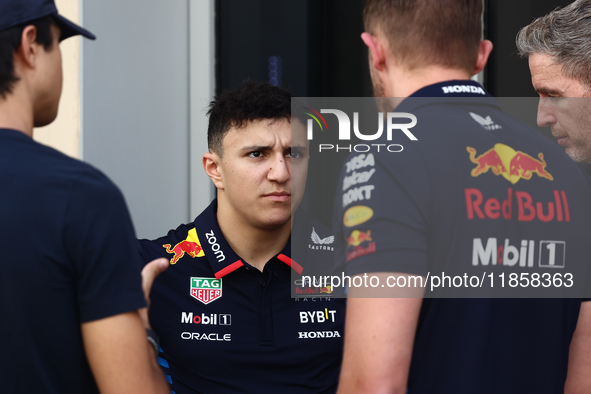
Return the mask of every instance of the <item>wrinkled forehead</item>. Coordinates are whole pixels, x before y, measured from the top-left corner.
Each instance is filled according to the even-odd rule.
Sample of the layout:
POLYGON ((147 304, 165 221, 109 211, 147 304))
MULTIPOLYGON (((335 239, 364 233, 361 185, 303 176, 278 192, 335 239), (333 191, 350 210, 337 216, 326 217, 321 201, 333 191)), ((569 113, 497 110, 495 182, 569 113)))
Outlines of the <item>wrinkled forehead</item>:
POLYGON ((229 130, 224 139, 224 145, 228 146, 233 144, 271 146, 281 145, 283 147, 288 148, 294 143, 301 146, 308 145, 305 129, 303 122, 295 118, 291 120, 284 118, 276 119, 264 119, 252 121, 242 127, 238 128, 233 127, 229 130))
POLYGON ((297 118, 292 118, 291 125, 291 135, 292 145, 297 146, 309 147, 309 141, 307 137, 307 131, 306 127, 304 123, 301 119, 297 118))

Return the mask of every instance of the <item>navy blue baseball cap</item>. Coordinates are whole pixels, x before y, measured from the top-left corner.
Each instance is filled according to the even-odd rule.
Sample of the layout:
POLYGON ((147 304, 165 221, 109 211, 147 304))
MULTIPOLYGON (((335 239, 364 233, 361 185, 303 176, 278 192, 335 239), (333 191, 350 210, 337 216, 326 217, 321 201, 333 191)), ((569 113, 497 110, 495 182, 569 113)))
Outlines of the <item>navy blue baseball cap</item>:
POLYGON ((90 39, 96 39, 95 35, 60 15, 58 13, 54 0, 0 0, 0 31, 28 22, 51 15, 61 30, 60 41, 69 37, 77 35, 81 35, 90 39))

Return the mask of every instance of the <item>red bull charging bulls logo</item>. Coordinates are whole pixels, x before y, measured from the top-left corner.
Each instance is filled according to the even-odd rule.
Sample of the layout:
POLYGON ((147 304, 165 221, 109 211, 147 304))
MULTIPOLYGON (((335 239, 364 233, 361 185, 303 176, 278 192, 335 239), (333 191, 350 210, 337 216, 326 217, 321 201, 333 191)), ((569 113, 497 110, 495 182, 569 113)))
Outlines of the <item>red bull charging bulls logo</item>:
POLYGON ((360 231, 355 229, 347 239, 347 245, 350 246, 358 246, 364 242, 367 242, 372 241, 371 234, 371 229, 366 232, 360 231))
POLYGON ((516 151, 510 147, 500 143, 496 143, 494 147, 476 157, 476 150, 470 146, 466 148, 470 156, 469 157, 472 162, 477 165, 471 172, 472 177, 476 177, 491 170, 494 175, 501 175, 513 184, 522 179, 530 180, 534 173, 543 178, 550 180, 554 179, 552 175, 545 170, 547 164, 544 159, 544 155, 540 152, 537 159, 521 151, 516 151))
POLYGON ((320 294, 324 293, 329 294, 333 293, 332 292, 332 286, 327 286, 320 289, 320 294))
POLYGON ((376 252, 376 244, 373 240, 371 236, 371 230, 364 231, 354 230, 346 240, 348 248, 353 247, 353 251, 347 251, 346 253, 348 262, 358 257, 376 252), (361 244, 368 243, 366 248, 361 244))
MULTIPOLYGON (((491 196, 477 188, 468 188, 464 189, 468 220, 485 219, 498 219, 511 220, 515 218, 519 221, 527 222, 537 220, 541 222, 562 221, 569 222, 571 217, 567 196, 565 190, 553 190, 549 188, 533 195, 524 190, 515 190, 508 186, 506 198, 501 200, 498 195, 491 196), (512 209, 516 206, 516 212, 512 209)), ((546 169, 547 164, 541 151, 536 159, 521 151, 516 151, 507 145, 496 143, 494 147, 477 156, 474 148, 466 146, 471 162, 478 165, 470 171, 473 178, 490 171, 495 175, 501 175, 513 184, 522 179, 530 180, 534 174, 542 178, 552 181, 553 177, 546 169)))
POLYGON ((205 255, 202 248, 198 237, 195 229, 194 228, 190 230, 186 239, 182 241, 171 247, 171 244, 166 244, 162 245, 166 250, 169 254, 174 254, 174 257, 171 259, 170 264, 176 264, 185 254, 185 253, 194 258, 197 257, 201 257, 205 255))

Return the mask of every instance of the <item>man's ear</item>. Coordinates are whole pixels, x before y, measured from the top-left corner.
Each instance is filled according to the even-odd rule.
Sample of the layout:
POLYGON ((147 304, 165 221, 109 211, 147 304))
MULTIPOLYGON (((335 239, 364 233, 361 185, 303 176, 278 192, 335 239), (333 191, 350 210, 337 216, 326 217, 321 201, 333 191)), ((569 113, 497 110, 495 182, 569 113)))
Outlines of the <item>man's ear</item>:
POLYGON ((224 190, 223 183, 223 178, 221 168, 220 169, 221 158, 215 153, 208 152, 204 154, 202 161, 204 169, 206 173, 213 182, 217 189, 224 190))
POLYGON ((493 43, 489 40, 482 40, 479 45, 478 57, 475 68, 472 75, 478 74, 479 72, 483 70, 486 65, 488 59, 491 52, 493 48, 493 43))
POLYGON ((28 68, 35 68, 36 62, 36 57, 42 45, 36 42, 37 29, 34 25, 29 25, 24 28, 21 36, 21 40, 20 45, 17 49, 15 54, 15 58, 24 66, 28 68))
POLYGON ((385 49, 381 41, 376 37, 371 35, 370 33, 365 32, 360 36, 368 48, 370 52, 370 61, 374 68, 378 71, 384 71, 386 63, 385 53, 385 49))

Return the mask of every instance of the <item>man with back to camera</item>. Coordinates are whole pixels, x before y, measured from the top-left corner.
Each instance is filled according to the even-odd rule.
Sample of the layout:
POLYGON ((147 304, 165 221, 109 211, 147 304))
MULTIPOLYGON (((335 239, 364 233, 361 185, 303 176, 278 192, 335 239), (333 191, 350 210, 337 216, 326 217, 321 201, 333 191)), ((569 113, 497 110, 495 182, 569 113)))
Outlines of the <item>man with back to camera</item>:
MULTIPOLYGON (((577 162, 591 163, 591 120, 590 116, 591 98, 591 43, 589 39, 591 32, 591 0, 578 0, 563 8, 559 8, 535 20, 519 32, 516 42, 520 56, 528 58, 533 86, 540 97, 538 109, 538 125, 542 127, 550 126, 553 135, 571 158, 577 162)), ((578 386, 566 387, 573 392, 591 387, 591 377, 588 373, 591 363, 591 303, 583 302, 581 309, 577 329, 570 348, 569 371, 569 383, 578 382, 578 386)))
MULTIPOLYGON (((0 168, 0 245, 4 253, 0 269, 0 309, 3 315, 0 332, 4 342, 0 366, 1 391, 7 393, 167 393, 167 386, 157 364, 153 346, 149 344, 137 309, 146 306, 140 276, 141 263, 134 247, 134 231, 121 193, 103 174, 91 167, 32 140, 33 128, 50 124, 57 115, 62 83, 60 41, 79 34, 94 40, 94 35, 59 15, 53 0, 3 0, 0 4, 0 168)), ((161 261, 150 265, 154 270, 161 261)))
POLYGON ((344 300, 332 298, 331 289, 305 286, 296 279, 296 291, 307 295, 303 298, 291 298, 290 292, 293 279, 314 270, 316 263, 333 260, 333 237, 318 223, 309 222, 304 212, 297 208, 304 192, 309 156, 305 129, 301 121, 291 117, 291 94, 281 88, 265 84, 247 84, 217 96, 209 106, 208 151, 203 157, 204 169, 217 189, 217 198, 192 223, 183 225, 154 241, 141 240, 145 260, 161 257, 171 258, 171 266, 155 281, 151 294, 150 320, 161 341, 161 363, 175 393, 330 393, 336 391, 342 352, 344 300), (291 246, 307 249, 306 261, 291 260, 291 246))
MULTIPOLYGON (((336 256, 346 275, 372 274, 386 284, 388 277, 427 276, 434 272, 491 274, 508 276, 519 269, 540 275, 564 274, 591 254, 586 237, 591 226, 590 191, 585 175, 560 149, 537 132, 502 113, 496 101, 470 77, 483 69, 493 44, 481 38, 482 1, 434 0, 368 0, 364 13, 365 33, 361 36, 369 49, 370 69, 376 97, 410 97, 397 106, 396 112, 410 112, 418 118, 412 130, 418 141, 406 141, 403 152, 373 154, 362 171, 375 170, 367 185, 373 186, 371 197, 362 203, 373 211, 372 218, 354 226, 343 227, 348 211, 359 205, 336 200, 335 237, 339 240, 347 239, 353 231, 372 235, 359 245, 337 246, 336 256), (566 259, 549 261, 548 250, 566 250, 566 259)), ((345 346, 338 393, 353 393, 563 393, 567 373, 568 350, 581 305, 580 299, 354 298, 365 290, 350 287, 347 308, 345 346)), ((354 153, 348 162, 360 159, 354 153)), ((344 169, 340 181, 349 174, 344 169)))

